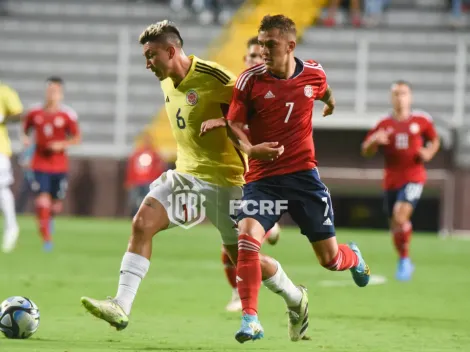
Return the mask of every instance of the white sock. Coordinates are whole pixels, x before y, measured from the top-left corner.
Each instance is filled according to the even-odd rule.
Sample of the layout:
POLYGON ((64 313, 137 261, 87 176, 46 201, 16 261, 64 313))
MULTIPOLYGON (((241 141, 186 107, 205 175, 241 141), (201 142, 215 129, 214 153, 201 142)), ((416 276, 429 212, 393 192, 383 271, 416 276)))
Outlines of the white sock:
POLYGON ((273 260, 277 265, 277 272, 270 278, 263 281, 263 284, 271 291, 283 297, 288 307, 295 307, 299 306, 302 298, 302 293, 300 289, 292 282, 283 270, 279 262, 273 260))
POLYGON ((7 186, 0 188, 0 204, 2 212, 4 216, 4 239, 5 241, 8 237, 17 236, 18 229, 18 225, 16 217, 14 196, 10 188, 7 186))
POLYGON ((141 281, 145 276, 149 269, 150 261, 146 258, 140 255, 130 252, 126 252, 121 263, 120 276, 118 291, 115 298, 117 302, 123 309, 126 314, 129 315, 138 289, 141 281))

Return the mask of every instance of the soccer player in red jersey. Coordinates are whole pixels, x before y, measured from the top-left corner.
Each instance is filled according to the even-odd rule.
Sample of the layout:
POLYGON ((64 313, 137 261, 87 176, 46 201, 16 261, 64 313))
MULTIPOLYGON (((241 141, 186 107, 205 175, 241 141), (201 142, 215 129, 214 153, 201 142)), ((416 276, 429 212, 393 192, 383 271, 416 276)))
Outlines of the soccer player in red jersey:
POLYGON ((62 104, 64 81, 59 77, 50 77, 46 82, 45 102, 40 106, 29 111, 26 116, 24 126, 24 132, 27 136, 33 131, 36 145, 34 156, 31 163, 31 167, 34 173, 32 188, 37 194, 35 199, 36 215, 38 220, 40 232, 44 242, 44 248, 47 252, 52 249, 52 243, 49 223, 52 217, 61 212, 62 208, 62 200, 64 199, 67 186, 68 158, 66 152, 69 146, 77 144, 81 141, 76 112, 69 107, 62 104))
POLYGON ((404 81, 396 81, 391 88, 391 97, 393 108, 393 112, 379 121, 374 128, 369 131, 362 145, 362 154, 367 157, 375 155, 380 146, 385 158, 385 170, 383 184, 385 192, 384 206, 389 218, 390 229, 393 235, 393 239, 399 258, 396 274, 397 279, 403 281, 410 280, 415 267, 409 257, 409 246, 412 234, 412 224, 410 220, 413 212, 420 198, 426 179, 426 174, 424 163, 432 159, 440 147, 440 142, 430 115, 424 112, 411 110, 412 94, 410 84, 404 81), (429 141, 425 147, 424 140, 429 141))
MULTIPOLYGON (((238 288, 243 308, 242 326, 235 336, 238 342, 260 339, 265 334, 258 318, 258 297, 261 279, 259 252, 263 236, 279 219, 282 214, 287 211, 310 242, 321 265, 332 271, 351 270, 354 280, 358 286, 366 286, 369 280, 369 269, 355 244, 337 244, 334 227, 332 205, 329 191, 320 179, 315 156, 311 122, 314 100, 322 100, 326 105, 323 111, 324 116, 332 114, 335 106, 335 101, 326 80, 326 75, 320 64, 313 62, 305 62, 295 57, 296 37, 295 23, 284 15, 264 16, 259 28, 258 39, 261 46, 264 63, 248 69, 238 77, 228 115, 229 132, 235 145, 249 156, 249 170, 245 176, 247 183, 244 187, 243 201, 252 205, 251 209, 242 208, 238 217, 239 231, 237 273, 238 288), (288 201, 287 209, 278 206, 278 212, 266 211, 265 205, 269 203, 276 205, 288 201), (243 131, 245 123, 250 127, 251 142, 243 131)), ((307 310, 307 301, 298 312, 288 312, 292 316, 303 317, 303 309, 307 310)))
POLYGON ((133 153, 129 156, 127 164, 125 186, 129 193, 129 198, 131 206, 131 215, 134 217, 148 192, 151 183, 159 177, 167 168, 165 164, 158 154, 153 145, 152 138, 148 133, 145 133, 143 137, 142 145, 136 148, 133 153))

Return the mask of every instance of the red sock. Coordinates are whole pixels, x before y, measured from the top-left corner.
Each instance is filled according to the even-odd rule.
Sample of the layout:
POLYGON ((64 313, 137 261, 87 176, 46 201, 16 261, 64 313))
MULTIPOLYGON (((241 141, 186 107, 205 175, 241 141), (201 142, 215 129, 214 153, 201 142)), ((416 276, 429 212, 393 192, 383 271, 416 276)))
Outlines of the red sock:
POLYGON ((261 284, 261 268, 259 256, 260 244, 257 240, 245 234, 240 234, 238 242, 238 252, 237 275, 237 285, 239 294, 241 301, 244 314, 256 315, 258 307, 258 296, 261 284))
POLYGON ((393 232, 393 239, 395 247, 401 259, 408 258, 409 254, 409 245, 411 240, 412 234, 412 226, 411 222, 408 222, 393 232))
POLYGON ((50 213, 50 207, 40 206, 36 206, 36 214, 38 221, 39 225, 39 229, 44 242, 48 242, 51 240, 50 235, 49 229, 50 213))
POLYGON ((224 266, 224 269, 227 280, 229 283, 231 287, 235 289, 237 287, 236 280, 236 268, 231 261, 228 255, 225 251, 224 252, 223 250, 221 259, 224 266))
POLYGON ((342 271, 350 269, 357 266, 359 264, 359 260, 357 256, 347 245, 343 244, 338 244, 338 252, 331 262, 324 267, 332 271, 342 271))

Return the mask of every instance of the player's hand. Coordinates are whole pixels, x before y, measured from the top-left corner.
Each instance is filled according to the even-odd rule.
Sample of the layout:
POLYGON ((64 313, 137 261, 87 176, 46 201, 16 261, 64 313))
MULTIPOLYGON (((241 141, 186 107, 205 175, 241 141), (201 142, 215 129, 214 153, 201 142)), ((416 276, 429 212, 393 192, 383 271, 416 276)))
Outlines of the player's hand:
POLYGON ((333 114, 335 106, 325 105, 324 104, 323 111, 323 117, 325 117, 333 114))
POLYGON ((418 154, 420 161, 425 162, 429 162, 432 158, 433 156, 432 151, 427 148, 421 148, 418 152, 418 154))
POLYGON ((277 147, 279 143, 277 142, 265 142, 251 147, 249 155, 250 157, 255 159, 272 161, 277 159, 281 155, 283 154, 284 150, 284 146, 277 147))
POLYGON ((223 118, 219 118, 217 119, 213 119, 205 121, 201 124, 200 135, 201 136, 205 135, 208 132, 214 129, 220 128, 226 126, 226 120, 223 118))
POLYGON ((53 151, 56 152, 60 152, 65 150, 66 148, 66 146, 64 142, 60 141, 53 141, 48 144, 48 149, 53 151))
POLYGON ((388 132, 383 129, 379 129, 372 137, 375 144, 380 145, 387 145, 390 143, 389 138, 390 132, 388 132))

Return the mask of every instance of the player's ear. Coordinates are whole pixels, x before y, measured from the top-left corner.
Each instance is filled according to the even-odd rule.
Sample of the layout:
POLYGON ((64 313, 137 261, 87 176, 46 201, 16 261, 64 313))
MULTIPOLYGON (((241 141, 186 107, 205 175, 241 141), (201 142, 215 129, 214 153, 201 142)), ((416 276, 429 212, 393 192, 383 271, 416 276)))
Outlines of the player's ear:
POLYGON ((292 40, 291 39, 288 43, 288 47, 289 53, 294 51, 296 47, 296 42, 292 40))
POLYGON ((175 48, 173 46, 169 46, 167 50, 167 51, 169 55, 169 59, 171 59, 175 56, 176 52, 175 48))

